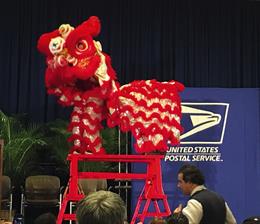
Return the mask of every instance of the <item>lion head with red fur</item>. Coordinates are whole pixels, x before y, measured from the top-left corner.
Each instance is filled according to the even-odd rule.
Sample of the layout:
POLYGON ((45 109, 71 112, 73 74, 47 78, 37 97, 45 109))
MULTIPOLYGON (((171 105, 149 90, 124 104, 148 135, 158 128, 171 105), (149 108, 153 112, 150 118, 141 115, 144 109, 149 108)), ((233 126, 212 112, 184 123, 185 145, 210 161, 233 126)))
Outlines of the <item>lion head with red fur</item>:
POLYGON ((47 66, 45 76, 45 83, 49 94, 54 94, 59 97, 59 102, 65 106, 73 105, 75 100, 92 96, 99 97, 105 99, 117 85, 113 80, 116 80, 116 75, 111 65, 109 56, 103 53, 100 42, 93 40, 100 32, 101 26, 98 17, 93 16, 75 28, 68 24, 64 24, 52 32, 43 34, 38 41, 38 50, 46 56, 46 60, 47 66))

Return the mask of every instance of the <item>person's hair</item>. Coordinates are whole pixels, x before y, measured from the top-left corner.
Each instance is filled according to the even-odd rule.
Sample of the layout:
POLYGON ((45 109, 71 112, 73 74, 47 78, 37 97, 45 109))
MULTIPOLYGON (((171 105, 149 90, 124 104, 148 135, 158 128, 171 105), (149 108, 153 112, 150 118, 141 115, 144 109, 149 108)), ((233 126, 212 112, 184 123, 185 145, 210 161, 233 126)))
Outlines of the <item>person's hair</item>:
POLYGON ((76 217, 79 224, 123 224, 126 217, 126 209, 125 204, 121 197, 117 194, 109 191, 105 191, 101 190, 96 192, 91 193, 79 202, 77 206, 76 217))
POLYGON ((56 216, 54 214, 50 213, 45 213, 43 214, 42 214, 39 216, 34 220, 34 224, 56 224, 56 216))
POLYGON ((242 224, 260 224, 260 216, 254 216, 250 217, 244 220, 242 224))
POLYGON ((193 184, 203 185, 205 181, 205 179, 203 173, 195 166, 190 164, 185 164, 179 169, 178 173, 182 173, 183 175, 183 180, 186 182, 195 183, 193 184))
POLYGON ((169 224, 189 224, 189 222, 186 216, 184 215, 180 212, 181 213, 175 213, 168 217, 167 216, 166 223, 169 224))
POLYGON ((166 222, 163 218, 159 217, 156 217, 150 221, 150 224, 166 224, 166 222))

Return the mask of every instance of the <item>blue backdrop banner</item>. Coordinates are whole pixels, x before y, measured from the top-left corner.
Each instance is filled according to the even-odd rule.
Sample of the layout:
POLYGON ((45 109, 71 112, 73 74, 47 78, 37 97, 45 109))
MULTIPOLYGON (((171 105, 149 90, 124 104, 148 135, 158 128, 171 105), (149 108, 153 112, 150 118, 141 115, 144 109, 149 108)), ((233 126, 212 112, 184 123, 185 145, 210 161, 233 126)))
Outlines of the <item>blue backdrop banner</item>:
MULTIPOLYGON (((181 143, 177 146, 170 146, 161 164, 162 170, 164 192, 167 196, 171 211, 181 203, 185 205, 188 198, 181 193, 177 188, 177 170, 186 162, 190 162, 199 167, 204 173, 206 180, 206 186, 210 189, 219 193, 224 197, 239 223, 249 216, 260 215, 260 120, 260 89, 256 88, 252 89, 194 88, 186 88, 182 95, 182 124, 184 128, 181 138, 181 143)), ((143 187, 144 181, 133 181, 132 186, 132 211, 134 211, 137 202, 137 198, 143 187)), ((133 164, 132 169, 133 172, 143 172, 147 167, 143 164, 133 164)))

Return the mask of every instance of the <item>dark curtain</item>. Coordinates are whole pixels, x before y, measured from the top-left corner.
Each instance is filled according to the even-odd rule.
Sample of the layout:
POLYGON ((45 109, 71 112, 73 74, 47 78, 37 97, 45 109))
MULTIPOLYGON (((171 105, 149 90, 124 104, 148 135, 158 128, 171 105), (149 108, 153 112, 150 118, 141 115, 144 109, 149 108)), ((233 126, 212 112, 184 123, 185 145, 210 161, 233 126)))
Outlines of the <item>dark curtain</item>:
POLYGON ((77 26, 93 14, 100 17, 102 24, 101 34, 96 39, 100 40, 103 46, 103 50, 111 56, 113 65, 117 73, 119 81, 123 84, 130 82, 136 79, 156 79, 161 81, 176 80, 181 82, 188 87, 226 87, 230 88, 243 87, 247 88, 260 87, 259 77, 260 61, 260 1, 256 0, 233 1, 229 0, 200 1, 194 0, 163 0, 159 1, 149 0, 76 0, 72 1, 50 0, 11 0, 1 3, 0 14, 1 35, 0 48, 0 110, 8 114, 17 113, 27 113, 34 121, 43 122, 59 118, 68 118, 71 109, 60 107, 53 96, 47 96, 44 84, 45 61, 43 56, 38 53, 36 48, 37 40, 41 34, 54 30, 64 23, 68 23, 73 26, 77 26))

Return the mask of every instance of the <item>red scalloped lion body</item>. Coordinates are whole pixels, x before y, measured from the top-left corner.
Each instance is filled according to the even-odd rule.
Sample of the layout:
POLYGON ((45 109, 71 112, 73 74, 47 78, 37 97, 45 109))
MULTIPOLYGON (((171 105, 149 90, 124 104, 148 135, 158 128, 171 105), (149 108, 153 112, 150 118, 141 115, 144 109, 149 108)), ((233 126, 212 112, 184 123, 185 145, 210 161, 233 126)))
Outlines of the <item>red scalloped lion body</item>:
POLYGON ((111 65, 110 57, 102 51, 101 43, 92 39, 99 34, 101 27, 98 17, 93 16, 75 28, 67 24, 61 25, 57 30, 41 35, 38 41, 38 50, 46 56, 45 84, 49 94, 53 94, 58 97, 58 102, 64 106, 73 106, 69 128, 72 134, 68 141, 74 142, 70 152, 101 154, 105 153, 100 134, 102 120, 107 119, 108 126, 113 127, 118 125, 122 131, 131 131, 136 139, 135 149, 138 153, 151 152, 156 150, 163 151, 167 151, 167 143, 177 144, 182 128, 180 124, 181 114, 181 110, 179 92, 183 90, 183 85, 175 81, 163 82, 159 82, 155 80, 147 80, 135 81, 131 83, 120 87, 117 81, 116 74, 111 65))

